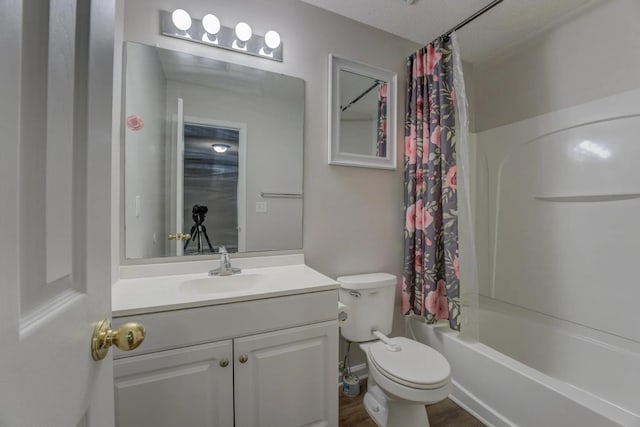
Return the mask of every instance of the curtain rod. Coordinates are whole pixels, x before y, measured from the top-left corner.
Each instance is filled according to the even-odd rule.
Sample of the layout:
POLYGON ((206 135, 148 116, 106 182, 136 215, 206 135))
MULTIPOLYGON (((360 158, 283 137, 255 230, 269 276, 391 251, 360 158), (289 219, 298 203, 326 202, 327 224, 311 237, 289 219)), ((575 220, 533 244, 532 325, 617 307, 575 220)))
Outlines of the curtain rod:
POLYGON ((375 83, 372 85, 361 94, 354 99, 345 106, 340 106, 342 112, 346 111, 347 109, 358 101, 365 96, 372 90, 381 83, 383 82, 379 80, 375 80, 375 83))
POLYGON ((476 19, 496 6, 505 0, 495 0, 489 4, 464 20, 452 28, 441 35, 441 36, 446 36, 460 29, 476 19))

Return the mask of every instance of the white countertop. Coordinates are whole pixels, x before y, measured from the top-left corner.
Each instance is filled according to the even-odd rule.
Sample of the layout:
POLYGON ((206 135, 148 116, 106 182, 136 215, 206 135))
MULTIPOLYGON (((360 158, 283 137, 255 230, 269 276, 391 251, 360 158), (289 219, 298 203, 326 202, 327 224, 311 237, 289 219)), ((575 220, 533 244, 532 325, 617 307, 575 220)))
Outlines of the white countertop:
MULTIPOLYGON (((112 315, 116 317, 213 305, 223 304, 282 296, 336 289, 340 286, 336 281, 322 274, 303 264, 293 264, 269 267, 249 268, 243 268, 241 275, 259 275, 266 278, 265 283, 250 289, 233 289, 212 293, 187 291, 182 284, 188 280, 203 279, 208 277, 206 272, 121 279, 112 286, 112 315)), ((224 281, 225 277, 216 280, 224 281)))

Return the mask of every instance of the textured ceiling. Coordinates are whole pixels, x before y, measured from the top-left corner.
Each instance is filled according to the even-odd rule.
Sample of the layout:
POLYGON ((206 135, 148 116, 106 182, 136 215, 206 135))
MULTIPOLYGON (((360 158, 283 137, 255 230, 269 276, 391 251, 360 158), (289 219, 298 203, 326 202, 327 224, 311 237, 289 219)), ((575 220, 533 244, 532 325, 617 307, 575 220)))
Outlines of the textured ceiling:
MULTIPOLYGON (((463 59, 470 62, 481 62, 490 58, 544 30, 564 21, 569 16, 578 12, 589 5, 607 0, 506 0, 459 31, 459 36, 463 59)), ((491 0, 417 0, 413 5, 403 0, 300 0, 307 3, 347 17, 421 44, 426 44, 491 2, 491 0)))

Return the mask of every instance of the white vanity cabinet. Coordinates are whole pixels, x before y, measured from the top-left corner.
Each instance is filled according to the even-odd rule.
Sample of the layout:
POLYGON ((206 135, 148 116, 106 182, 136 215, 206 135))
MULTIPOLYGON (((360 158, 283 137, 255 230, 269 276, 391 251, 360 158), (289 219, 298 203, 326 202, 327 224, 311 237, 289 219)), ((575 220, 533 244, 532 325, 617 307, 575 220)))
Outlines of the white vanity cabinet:
POLYGON ((337 289, 210 306, 118 317, 116 312, 113 322, 115 326, 134 320, 145 324, 147 337, 141 347, 129 353, 115 351, 114 375, 116 427, 146 426, 163 427, 186 426, 261 427, 338 426, 338 394, 337 371, 338 362, 337 289))
POLYGON ((336 321, 241 338, 234 340, 235 362, 234 366, 235 422, 235 427, 274 426, 337 426, 337 409, 333 409, 334 399, 337 403, 337 357, 335 345, 337 341, 337 332, 336 321))
POLYGON ((183 426, 230 427, 234 426, 233 395, 229 391, 233 386, 233 347, 231 339, 220 342, 154 353, 116 360, 114 368, 114 378, 116 421, 117 427, 140 427, 145 426, 164 427, 183 426))

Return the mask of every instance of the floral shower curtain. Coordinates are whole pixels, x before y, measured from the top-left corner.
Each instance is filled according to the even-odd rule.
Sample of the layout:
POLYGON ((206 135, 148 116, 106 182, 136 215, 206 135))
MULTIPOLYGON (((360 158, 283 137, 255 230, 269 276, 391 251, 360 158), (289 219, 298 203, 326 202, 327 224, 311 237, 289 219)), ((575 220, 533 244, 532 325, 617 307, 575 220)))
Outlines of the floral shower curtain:
POLYGON ((451 329, 460 330, 460 299, 459 283, 460 269, 458 243, 458 218, 456 144, 456 125, 453 54, 451 37, 445 36, 437 39, 408 58, 405 129, 405 189, 404 205, 405 211, 403 287, 403 312, 423 315, 430 324, 442 319, 448 319, 451 329))
POLYGON ((387 83, 385 82, 380 85, 378 92, 378 103, 377 126, 377 134, 376 157, 386 157, 387 151, 387 135, 386 131, 387 117, 387 83))

